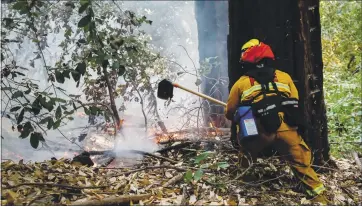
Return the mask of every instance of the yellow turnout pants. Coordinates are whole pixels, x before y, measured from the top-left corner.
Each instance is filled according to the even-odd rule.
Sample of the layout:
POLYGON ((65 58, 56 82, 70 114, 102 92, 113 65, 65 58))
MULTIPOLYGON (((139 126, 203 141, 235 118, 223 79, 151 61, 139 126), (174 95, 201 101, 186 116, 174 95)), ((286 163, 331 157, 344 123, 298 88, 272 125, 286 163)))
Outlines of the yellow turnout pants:
POLYGON ((310 148, 307 145, 297 131, 296 128, 289 127, 286 123, 282 122, 282 124, 276 133, 266 133, 260 124, 257 119, 257 124, 259 132, 259 137, 251 139, 241 143, 242 149, 250 154, 253 159, 255 160, 258 154, 263 151, 266 147, 271 146, 279 153, 281 157, 287 160, 291 165, 292 169, 294 173, 300 181, 304 184, 307 189, 307 193, 311 196, 320 195, 325 189, 323 184, 318 177, 317 174, 311 166, 311 161, 312 157, 310 148))

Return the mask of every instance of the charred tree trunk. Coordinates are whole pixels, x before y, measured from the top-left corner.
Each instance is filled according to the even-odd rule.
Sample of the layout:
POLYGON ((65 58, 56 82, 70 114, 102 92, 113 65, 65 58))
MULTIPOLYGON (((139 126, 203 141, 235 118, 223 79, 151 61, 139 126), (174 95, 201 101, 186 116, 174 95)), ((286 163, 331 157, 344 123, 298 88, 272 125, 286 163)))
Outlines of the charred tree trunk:
POLYGON ((308 140, 310 144, 315 152, 316 163, 322 163, 329 160, 329 145, 327 131, 327 124, 326 111, 323 92, 323 67, 322 56, 321 35, 321 31, 319 7, 319 0, 299 0, 298 2, 299 14, 299 26, 297 32, 298 33, 297 40, 301 43, 295 52, 300 54, 297 64, 297 70, 303 72, 300 76, 301 81, 303 87, 299 88, 302 100, 305 119, 307 123, 307 127, 303 135, 309 138, 308 140))
POLYGON ((329 159, 329 146, 327 134, 327 124, 324 99, 323 94, 323 68, 321 52, 321 31, 319 11, 319 0, 307 0, 289 1, 279 0, 269 1, 261 0, 247 1, 229 0, 229 25, 228 48, 228 56, 229 66, 228 70, 229 80, 229 90, 246 70, 239 62, 241 46, 247 41, 253 38, 256 38, 270 45, 276 57, 275 67, 290 74, 299 92, 301 108, 304 112, 304 117, 306 124, 306 130, 302 133, 303 137, 312 149, 315 155, 315 163, 319 164, 329 159))
MULTIPOLYGON (((202 92, 212 97, 225 102, 228 97, 228 92, 227 87, 228 83, 227 72, 227 32, 228 28, 227 9, 227 1, 195 1, 195 12, 198 31, 199 53, 199 59, 200 65, 206 58, 215 57, 218 59, 210 61, 216 64, 215 65, 210 72, 201 77, 202 82, 201 87, 202 92)), ((212 122, 217 127, 225 126, 226 122, 223 112, 224 110, 222 106, 212 103, 204 105, 204 118, 205 124, 212 122)))

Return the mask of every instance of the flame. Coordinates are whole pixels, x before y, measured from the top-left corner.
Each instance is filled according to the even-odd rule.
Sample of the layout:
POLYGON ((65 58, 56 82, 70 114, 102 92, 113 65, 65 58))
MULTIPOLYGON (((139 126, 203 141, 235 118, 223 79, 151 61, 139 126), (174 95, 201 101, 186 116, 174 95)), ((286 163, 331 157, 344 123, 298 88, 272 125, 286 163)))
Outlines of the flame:
MULTIPOLYGON (((163 143, 170 141, 180 141, 185 140, 189 138, 194 138, 195 136, 196 131, 194 132, 182 131, 184 132, 179 132, 159 133, 154 133, 152 137, 153 141, 158 144, 163 143)), ((208 128, 203 128, 198 131, 197 136, 212 138, 214 138, 218 136, 221 136, 226 135, 225 132, 220 131, 218 128, 214 127, 212 123, 208 124, 212 127, 208 128)), ((156 130, 151 130, 154 131, 156 130)))
POLYGON ((211 123, 213 122, 209 122, 209 126, 212 128, 214 128, 213 124, 211 123))
POLYGON ((211 132, 211 135, 216 136, 217 136, 219 131, 218 130, 215 126, 216 125, 212 122, 209 122, 209 124, 210 128, 214 128, 212 129, 216 131, 211 132))

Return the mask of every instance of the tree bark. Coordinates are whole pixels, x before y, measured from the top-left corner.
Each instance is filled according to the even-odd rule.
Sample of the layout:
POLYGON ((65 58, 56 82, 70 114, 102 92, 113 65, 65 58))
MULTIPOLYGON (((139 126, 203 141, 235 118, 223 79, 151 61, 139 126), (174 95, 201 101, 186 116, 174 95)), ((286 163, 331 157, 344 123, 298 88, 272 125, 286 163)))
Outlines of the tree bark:
POLYGON ((296 52, 301 54, 297 62, 297 71, 303 71, 300 77, 303 87, 300 88, 300 93, 305 119, 307 123, 307 127, 302 137, 308 137, 307 141, 313 148, 315 155, 315 162, 319 164, 329 160, 329 145, 327 135, 327 124, 326 111, 323 92, 323 65, 322 58, 321 35, 321 30, 319 8, 319 0, 298 0, 299 16, 299 23, 297 40, 302 43, 296 50, 296 52))
POLYGON ((312 149, 315 155, 315 164, 319 164, 329 159, 329 146, 327 134, 327 123, 323 91, 323 70, 321 46, 321 31, 319 11, 319 0, 309 0, 287 1, 282 0, 266 1, 262 0, 246 1, 229 0, 229 24, 228 47, 228 56, 229 66, 228 70, 229 80, 229 91, 233 85, 246 71, 245 67, 239 63, 241 46, 250 39, 256 38, 271 46, 276 58, 274 67, 288 73, 292 78, 299 92, 300 102, 301 107, 304 113, 304 118, 306 122, 306 129, 301 135, 312 149))
POLYGON ((113 113, 113 115, 116 119, 117 122, 116 125, 118 127, 120 123, 120 119, 117 108, 115 102, 115 98, 113 93, 112 86, 110 82, 109 75, 106 67, 103 67, 103 71, 104 75, 108 90, 109 94, 111 108, 113 113))
MULTIPOLYGON (((109 74, 107 70, 107 67, 109 64, 108 60, 104 60, 102 63, 102 69, 107 86, 109 94, 110 102, 110 107, 113 113, 113 115, 116 119, 117 122, 115 127, 117 127, 118 128, 120 124, 120 119, 117 108, 115 102, 115 97, 114 97, 112 85, 110 79, 109 74)), ((101 39, 98 34, 96 34, 97 40, 101 47, 102 48, 104 48, 104 45, 101 39)))

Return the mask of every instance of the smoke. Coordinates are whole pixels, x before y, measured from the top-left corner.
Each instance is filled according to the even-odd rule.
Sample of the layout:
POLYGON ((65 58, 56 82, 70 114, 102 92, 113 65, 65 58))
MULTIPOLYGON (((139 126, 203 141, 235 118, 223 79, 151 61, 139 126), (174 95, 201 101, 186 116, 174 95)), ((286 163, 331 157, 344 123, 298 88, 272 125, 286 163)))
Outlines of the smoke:
MULTIPOLYGON (((205 66, 209 69, 202 78, 202 92, 224 102, 228 99, 228 92, 227 88, 228 84, 227 44, 228 24, 228 1, 196 1, 195 4, 196 14, 196 18, 198 26, 198 33, 200 62, 206 61, 205 66)), ((205 106, 206 112, 205 116, 206 120, 211 115, 213 121, 216 126, 221 127, 221 121, 224 117, 223 113, 224 107, 211 103, 209 109, 207 104, 205 106)))
MULTIPOLYGON (((153 21, 152 25, 143 27, 146 33, 152 36, 152 43, 155 47, 154 49, 169 59, 178 63, 187 71, 194 73, 199 66, 198 61, 198 49, 197 28, 194 10, 194 2, 182 1, 125 1, 122 6, 122 9, 129 9, 134 11, 138 14, 147 16, 147 18, 153 21)), ((88 116, 83 117, 75 115, 73 121, 68 121, 67 125, 60 127, 61 135, 57 130, 49 131, 45 137, 48 148, 44 146, 34 150, 30 145, 29 138, 23 139, 19 138, 19 132, 11 130, 12 124, 8 119, 2 116, 1 121, 1 133, 4 138, 1 145, 3 159, 11 158, 17 160, 22 158, 26 161, 41 161, 54 157, 58 158, 63 157, 73 157, 74 153, 83 150, 76 145, 82 144, 77 141, 77 137, 82 133, 89 133, 88 129, 84 128, 88 125, 88 116), (12 155, 14 152, 16 156, 12 155)), ((139 150, 150 152, 157 150, 158 146, 151 140, 146 138, 150 135, 145 132, 144 123, 144 118, 141 109, 141 104, 134 102, 130 102, 126 104, 127 110, 120 114, 121 118, 125 119, 125 126, 117 140, 115 151, 118 156, 132 156, 125 151, 130 150, 139 150)), ((30 67, 29 64, 34 57, 34 53, 36 49, 30 39, 26 39, 19 49, 15 44, 12 50, 19 65, 32 69, 29 73, 29 78, 37 80, 41 90, 48 87, 47 76, 41 59, 34 60, 34 67, 30 67)), ((165 123, 167 128, 171 131, 180 127, 180 116, 183 114, 174 113, 172 114, 168 113, 169 109, 177 105, 194 106, 200 105, 194 101, 199 98, 184 91, 176 89, 173 101, 169 107, 165 106, 165 101, 161 100, 157 100, 158 108, 161 118, 165 123)), ((62 51, 59 45, 64 38, 64 28, 61 28, 59 34, 48 34, 47 39, 48 46, 44 52, 47 65, 54 65, 61 55, 62 51)), ((196 80, 195 76, 185 74, 176 81, 193 90, 199 89, 195 84, 196 80)), ((59 85, 72 94, 81 94, 82 87, 77 88, 72 80, 66 80, 65 84, 59 85)), ((115 101, 118 107, 122 102, 122 97, 115 101)), ((7 13, 3 7, 2 14, 7 13)), ((52 26, 57 23, 51 22, 52 26)))
POLYGON ((131 153, 130 151, 135 150, 147 152, 151 153, 159 149, 158 144, 153 140, 150 132, 146 130, 143 117, 124 115, 125 121, 121 131, 117 134, 115 146, 114 151, 117 157, 125 157, 134 158, 139 157, 138 154, 131 153))
POLYGON ((133 158, 137 159, 142 157, 141 155, 136 153, 132 153, 132 151, 141 151, 150 153, 154 152, 159 149, 159 147, 156 143, 156 142, 151 139, 148 139, 148 135, 143 128, 124 128, 121 133, 121 134, 117 136, 116 143, 114 151, 116 155, 117 158, 121 157, 128 158, 133 158))
MULTIPOLYGON (((175 70, 181 67, 187 71, 177 78, 176 82, 196 92, 199 88, 196 84, 197 77, 188 73, 195 74, 199 68, 198 37, 197 25, 195 17, 195 2, 191 1, 124 1, 124 8, 134 11, 139 15, 144 15, 149 19, 153 21, 152 25, 146 25, 141 28, 147 33, 151 35, 152 39, 151 43, 155 46, 156 51, 160 52, 163 56, 170 60, 178 63, 179 65, 173 64, 171 70, 175 70)), ((198 101, 198 97, 189 93, 179 89, 175 89, 174 92, 173 102, 167 107, 164 100, 157 99, 158 111, 168 130, 170 131, 180 129, 184 123, 181 119, 184 114, 179 110, 173 110, 169 112, 172 107, 181 107, 186 106, 191 108, 201 106, 198 101)), ((140 105, 134 105, 130 106, 134 109, 140 110, 140 105)), ((194 123, 196 118, 192 117, 194 123)))

